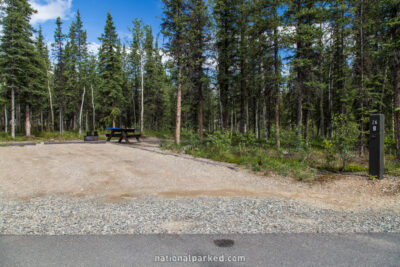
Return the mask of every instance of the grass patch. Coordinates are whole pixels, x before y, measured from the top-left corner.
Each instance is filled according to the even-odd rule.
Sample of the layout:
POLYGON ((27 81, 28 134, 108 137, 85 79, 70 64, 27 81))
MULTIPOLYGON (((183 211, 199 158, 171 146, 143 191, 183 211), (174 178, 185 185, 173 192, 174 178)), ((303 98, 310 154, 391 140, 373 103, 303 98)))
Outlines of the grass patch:
POLYGON ((288 157, 280 153, 260 147, 234 146, 224 147, 224 149, 220 149, 221 144, 208 141, 204 143, 200 142, 195 146, 185 141, 180 145, 177 145, 173 142, 162 142, 162 148, 172 150, 178 152, 189 154, 196 157, 208 158, 216 161, 232 163, 242 166, 257 172, 263 172, 267 175, 273 172, 281 175, 294 177, 299 180, 307 180, 312 179, 317 175, 317 171, 313 168, 309 167, 302 154, 300 153, 295 153, 288 157))
MULTIPOLYGON (((351 163, 346 166, 344 172, 351 172, 349 173, 358 172, 364 172, 368 171, 368 167, 355 164, 356 163, 351 163)), ((317 169, 332 172, 337 173, 342 172, 342 168, 336 165, 337 166, 327 165, 319 165, 318 164, 317 169)))
MULTIPOLYGON (((318 180, 320 177, 337 173, 368 173, 368 158, 363 158, 357 157, 357 151, 349 151, 350 155, 344 171, 342 171, 342 162, 339 154, 335 153, 330 154, 328 160, 325 149, 321 141, 317 140, 312 141, 309 146, 299 145, 294 142, 291 143, 286 141, 287 145, 282 145, 281 152, 276 152, 274 143, 264 142, 254 138, 253 136, 243 136, 218 133, 206 135, 201 141, 195 133, 186 132, 183 136, 181 144, 177 145, 172 141, 163 141, 162 148, 192 155, 196 157, 208 158, 217 161, 232 163, 239 165, 257 172, 262 172, 268 175, 275 173, 280 175, 292 177, 301 181, 307 181, 318 180)), ((392 156, 387 155, 385 161, 385 174, 400 176, 400 164, 392 156)))
MULTIPOLYGON (((58 132, 54 131, 52 132, 34 132, 31 137, 27 137, 22 134, 16 134, 16 138, 12 138, 11 136, 4 133, 0 133, 0 142, 36 142, 38 143, 48 141, 66 141, 79 140, 83 140, 83 138, 86 134, 86 132, 82 132, 82 134, 79 138, 79 133, 76 131, 64 131, 62 135, 58 132)), ((106 136, 104 135, 108 132, 105 130, 98 130, 99 140, 106 140, 106 136)))

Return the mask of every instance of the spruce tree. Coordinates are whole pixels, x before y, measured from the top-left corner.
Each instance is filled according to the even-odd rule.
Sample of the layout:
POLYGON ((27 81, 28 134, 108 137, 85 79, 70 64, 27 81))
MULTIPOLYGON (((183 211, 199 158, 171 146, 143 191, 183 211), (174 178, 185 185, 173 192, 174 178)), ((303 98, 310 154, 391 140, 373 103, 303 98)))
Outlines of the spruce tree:
POLYGON ((138 114, 137 110, 141 110, 138 107, 138 101, 139 93, 141 86, 141 50, 143 46, 143 29, 142 22, 136 18, 133 22, 133 26, 131 29, 132 37, 132 41, 130 46, 129 63, 129 73, 130 71, 129 81, 131 90, 132 112, 133 122, 135 126, 137 123, 137 114, 138 114))
POLYGON ((135 19, 133 22, 134 26, 132 29, 133 38, 132 49, 131 53, 136 53, 136 55, 131 56, 137 65, 136 68, 136 78, 137 90, 140 86, 140 123, 141 133, 144 129, 144 65, 144 41, 144 27, 141 20, 135 19))
POLYGON ((3 30, 3 34, 1 38, 1 45, 2 53, 0 61, 1 77, 5 84, 5 88, 11 95, 11 134, 14 139, 15 135, 15 101, 17 97, 21 104, 25 106, 25 132, 26 136, 30 136, 31 125, 30 120, 30 108, 41 95, 40 88, 40 80, 35 77, 40 74, 40 62, 39 57, 35 50, 32 38, 33 30, 29 23, 31 15, 35 12, 26 0, 5 0, 5 15, 2 20, 3 30))
POLYGON ((65 46, 64 57, 65 64, 64 69, 64 76, 66 77, 66 81, 64 90, 66 99, 67 99, 65 109, 64 111, 67 123, 67 125, 72 125, 72 130, 75 131, 77 127, 77 114, 79 103, 79 85, 77 63, 77 49, 76 45, 77 43, 76 39, 77 39, 75 27, 75 22, 71 23, 71 24, 66 44, 65 46))
POLYGON ((304 135, 307 137, 308 131, 309 120, 312 110, 310 102, 314 92, 315 86, 313 80, 317 71, 314 66, 317 61, 317 56, 319 53, 320 48, 314 45, 319 38, 321 31, 319 27, 321 10, 318 1, 312 0, 294 0, 288 3, 288 8, 285 15, 289 24, 286 24, 295 28, 295 31, 291 37, 291 46, 295 44, 294 57, 291 62, 294 68, 295 80, 294 84, 297 96, 296 95, 297 101, 297 132, 300 138, 303 131, 303 125, 305 125, 304 135), (307 116, 302 116, 305 110, 307 116))
POLYGON ((63 134, 64 128, 64 109, 66 105, 67 101, 67 91, 65 90, 67 77, 66 79, 65 73, 65 51, 64 44, 65 36, 62 32, 62 23, 60 18, 58 17, 56 21, 56 29, 54 35, 54 43, 52 44, 53 50, 53 56, 55 61, 54 74, 54 93, 56 102, 58 106, 59 112, 59 130, 60 134, 63 134))
POLYGON ((42 28, 40 27, 38 32, 38 36, 36 42, 36 48, 45 64, 46 69, 45 73, 46 73, 47 98, 47 100, 49 104, 49 112, 50 118, 48 123, 48 127, 52 132, 54 129, 54 118, 53 97, 54 93, 51 87, 51 72, 50 74, 51 66, 51 62, 49 57, 49 53, 47 45, 44 42, 44 38, 42 32, 42 28))
POLYGON ((121 105, 123 110, 123 116, 121 117, 125 126, 130 127, 132 123, 131 124, 130 111, 131 100, 130 79, 129 81, 130 69, 129 54, 126 47, 125 43, 122 47, 121 55, 122 75, 122 88, 123 100, 123 104, 121 105))
POLYGON ((379 8, 378 1, 374 0, 357 0, 354 4, 354 20, 353 24, 355 29, 354 33, 355 41, 354 51, 355 57, 353 69, 354 73, 354 77, 353 81, 355 89, 355 94, 349 97, 355 101, 357 107, 356 112, 360 127, 359 148, 360 157, 364 155, 365 147, 365 141, 366 123, 368 120, 368 115, 372 113, 376 113, 376 110, 373 110, 374 104, 373 90, 371 85, 373 78, 373 73, 372 58, 374 53, 376 53, 373 43, 373 39, 376 37, 377 17, 379 8))
POLYGON ((116 120, 120 117, 121 111, 120 106, 123 97, 122 92, 122 72, 121 74, 122 68, 121 64, 120 51, 116 51, 119 45, 119 42, 115 27, 110 13, 107 14, 107 19, 103 34, 99 39, 101 43, 99 54, 99 73, 100 83, 98 97, 98 101, 100 105, 102 114, 102 121, 105 125, 111 123, 114 128, 116 125, 116 120))
POLYGON ((183 69, 188 41, 187 36, 187 1, 183 0, 163 0, 164 6, 164 14, 162 26, 163 33, 168 39, 166 46, 166 48, 171 56, 173 57, 177 72, 176 85, 177 83, 176 106, 176 119, 175 142, 180 145, 181 125, 181 117, 182 109, 181 111, 183 74, 183 69))
POLYGON ((388 13, 388 19, 387 23, 389 35, 389 39, 387 44, 387 48, 391 57, 393 91, 394 99, 393 103, 394 129, 395 133, 394 133, 396 148, 396 159, 400 162, 400 2, 395 0, 390 0, 387 5, 388 13))
POLYGON ((41 94, 41 96, 38 100, 38 102, 36 105, 40 111, 40 121, 41 131, 43 131, 44 124, 43 117, 43 111, 49 109, 49 111, 52 115, 52 107, 51 92, 49 86, 48 71, 50 67, 50 63, 47 46, 44 42, 44 38, 42 33, 42 29, 40 26, 39 28, 37 37, 35 41, 35 47, 38 57, 37 64, 38 62, 38 72, 36 77, 34 78, 38 80, 37 84, 41 94))
POLYGON ((83 24, 79 10, 78 9, 76 17, 71 26, 66 51, 66 61, 67 63, 66 68, 68 80, 67 83, 69 85, 72 98, 71 103, 71 110, 74 115, 74 127, 77 119, 78 123, 78 131, 80 136, 82 132, 82 119, 85 108, 86 110, 87 96, 87 90, 88 62, 87 33, 83 28, 83 24))
POLYGON ((90 92, 88 92, 90 100, 90 108, 92 112, 92 117, 91 128, 92 130, 96 130, 96 104, 97 88, 99 87, 98 66, 97 57, 94 55, 89 55, 88 62, 88 79, 87 77, 88 86, 90 86, 90 92))
POLYGON ((213 11, 216 27, 215 37, 218 69, 217 77, 219 92, 220 109, 222 124, 222 129, 226 129, 228 126, 228 122, 230 110, 230 103, 234 97, 233 86, 234 72, 232 68, 235 64, 237 45, 236 39, 239 34, 236 24, 238 19, 237 14, 237 8, 238 2, 237 0, 228 2, 224 0, 214 0, 213 11))
POLYGON ((157 102, 156 100, 161 88, 157 87, 157 81, 160 77, 156 77, 155 66, 155 61, 153 43, 153 39, 152 28, 149 26, 145 26, 144 31, 145 32, 144 47, 145 62, 143 67, 144 71, 144 90, 146 93, 144 100, 144 104, 146 107, 147 113, 146 120, 150 128, 155 124, 156 119, 155 113, 157 102))
POLYGON ((158 44, 158 38, 156 38, 154 50, 154 62, 155 60, 154 75, 155 79, 154 86, 157 90, 155 102, 155 109, 154 111, 155 121, 157 129, 169 129, 171 114, 170 110, 173 105, 168 98, 168 93, 172 88, 170 80, 166 72, 165 67, 162 61, 162 58, 158 44))
POLYGON ((204 98, 203 91, 205 75, 204 66, 207 51, 210 45, 210 30, 211 24, 207 6, 204 0, 189 0, 189 25, 188 34, 190 42, 190 56, 188 57, 189 65, 192 70, 191 72, 193 79, 193 84, 196 89, 197 99, 197 115, 199 135, 201 139, 203 135, 203 108, 204 98))

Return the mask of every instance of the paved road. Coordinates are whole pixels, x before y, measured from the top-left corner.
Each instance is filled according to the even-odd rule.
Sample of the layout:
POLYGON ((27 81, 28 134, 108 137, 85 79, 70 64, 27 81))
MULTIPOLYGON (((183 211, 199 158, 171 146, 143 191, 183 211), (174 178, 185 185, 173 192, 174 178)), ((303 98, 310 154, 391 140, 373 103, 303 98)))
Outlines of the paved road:
MULTIPOLYGON (((155 262, 157 255, 159 261, 167 261, 167 256, 183 256, 182 260, 196 260, 201 262, 192 262, 191 266, 400 266, 400 234, 268 234, 266 235, 123 235, 101 236, 0 236, 0 266, 7 266, 152 266, 188 266, 188 262, 179 263, 171 262, 155 262), (223 254, 225 261, 230 256, 244 256, 245 262, 211 262, 207 255, 218 256, 218 261, 223 254), (214 243, 215 239, 229 239, 235 241, 232 247, 219 247, 214 243)), ((234 260, 242 260, 239 258, 230 258, 234 260)))

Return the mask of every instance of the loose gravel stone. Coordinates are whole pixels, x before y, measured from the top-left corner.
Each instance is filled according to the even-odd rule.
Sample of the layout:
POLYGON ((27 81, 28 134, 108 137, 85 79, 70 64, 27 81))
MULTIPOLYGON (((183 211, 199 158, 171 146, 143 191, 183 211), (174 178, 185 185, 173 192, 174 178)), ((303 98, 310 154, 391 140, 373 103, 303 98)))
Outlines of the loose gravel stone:
POLYGON ((378 232, 400 232, 400 214, 389 210, 379 212, 367 209, 360 212, 348 212, 325 209, 318 209, 301 202, 280 198, 240 197, 198 197, 173 199, 153 196, 147 196, 134 198, 118 203, 107 202, 87 197, 82 198, 54 195, 34 198, 28 201, 0 199, 0 234, 38 234, 53 235, 76 234, 139 234, 162 233, 218 234, 239 233, 272 233, 276 232, 295 233, 319 233, 378 232))

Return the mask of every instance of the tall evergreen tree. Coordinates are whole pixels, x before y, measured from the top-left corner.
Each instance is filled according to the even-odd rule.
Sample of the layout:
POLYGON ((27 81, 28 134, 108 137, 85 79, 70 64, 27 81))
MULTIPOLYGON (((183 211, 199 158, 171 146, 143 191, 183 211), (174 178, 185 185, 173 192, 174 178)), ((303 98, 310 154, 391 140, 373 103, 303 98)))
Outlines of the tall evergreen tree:
POLYGON ((83 29, 83 23, 78 9, 75 20, 72 24, 70 31, 71 52, 72 62, 72 68, 77 71, 72 73, 77 75, 76 76, 72 75, 67 77, 76 78, 74 91, 75 91, 74 97, 78 102, 75 108, 75 113, 77 113, 78 122, 79 136, 82 132, 82 118, 84 110, 86 107, 85 103, 87 103, 87 93, 88 59, 87 36, 86 30, 83 29))
POLYGON ((144 104, 146 106, 147 114, 147 122, 150 128, 155 125, 157 119, 156 115, 157 103, 157 99, 161 91, 161 87, 156 87, 158 78, 160 77, 156 77, 156 66, 154 49, 153 44, 153 39, 152 28, 149 26, 145 26, 144 31, 145 31, 144 48, 145 58, 145 62, 143 68, 145 73, 144 80, 144 89, 146 93, 144 104))
POLYGON ((59 112, 59 130, 60 134, 63 134, 64 128, 64 109, 66 105, 67 99, 67 93, 65 89, 67 79, 65 75, 65 50, 64 46, 65 36, 62 31, 62 23, 60 18, 58 17, 56 21, 56 29, 54 35, 54 43, 52 44, 53 50, 53 57, 55 61, 54 74, 54 93, 56 102, 58 106, 59 112))
POLYGON ((176 109, 176 119, 175 142, 180 145, 181 125, 181 106, 182 98, 183 68, 185 60, 185 51, 187 47, 188 40, 187 39, 187 1, 183 0, 163 0, 164 6, 164 14, 162 26, 163 33, 168 39, 166 46, 169 53, 174 59, 177 70, 177 77, 176 82, 177 86, 176 109))
POLYGON ((207 49, 209 49, 210 35, 210 29, 211 25, 207 7, 204 0, 189 0, 189 25, 188 34, 190 42, 190 56, 188 57, 189 65, 192 70, 191 72, 193 79, 193 84, 197 91, 197 113, 198 127, 200 138, 203 136, 203 108, 204 98, 203 91, 205 75, 204 68, 206 57, 207 49))
POLYGON ((51 61, 50 61, 48 48, 44 41, 44 38, 42 33, 42 29, 40 26, 38 33, 38 37, 36 41, 36 46, 39 53, 41 57, 44 61, 46 69, 46 74, 47 96, 47 100, 49 104, 49 114, 50 116, 48 124, 48 128, 52 131, 54 130, 54 123, 55 117, 54 119, 53 95, 53 91, 51 87, 51 61))
POLYGON ((303 132, 303 125, 305 125, 304 135, 307 137, 308 131, 309 120, 312 110, 310 101, 314 92, 314 84, 313 82, 317 69, 315 69, 318 57, 317 58, 319 48, 314 45, 319 38, 321 30, 318 26, 320 19, 321 10, 318 1, 312 0, 294 0, 288 3, 288 10, 285 12, 288 19, 288 25, 294 27, 295 31, 292 37, 292 42, 295 46, 294 57, 291 62, 295 74, 295 88, 297 95, 297 129, 299 137, 303 132), (305 110, 307 116, 303 116, 305 110))
POLYGON ((99 39, 101 43, 99 54, 99 72, 100 84, 98 97, 98 101, 100 105, 102 114, 102 122, 105 124, 112 123, 112 126, 115 127, 116 121, 120 116, 121 112, 120 105, 123 97, 122 92, 122 68, 121 64, 120 51, 117 50, 119 46, 119 42, 115 27, 110 13, 107 14, 107 19, 103 34, 99 39))
POLYGON ((391 58, 391 64, 393 73, 392 76, 392 81, 394 93, 394 108, 393 106, 394 114, 394 120, 396 152, 396 159, 400 162, 400 1, 396 0, 388 0, 389 17, 387 25, 388 25, 390 37, 388 44, 388 48, 390 52, 391 58))
POLYGON ((139 91, 141 86, 141 67, 140 69, 141 63, 141 50, 143 46, 143 34, 144 36, 142 24, 140 20, 135 19, 133 22, 133 26, 131 30, 132 36, 132 41, 130 46, 129 63, 129 72, 130 74, 129 79, 131 94, 132 114, 133 122, 136 126, 137 120, 137 116, 139 91))
POLYGON ((31 15, 35 12, 26 0, 5 0, 5 15, 2 20, 3 30, 3 34, 1 38, 1 45, 2 53, 0 61, 0 66, 2 70, 1 75, 5 83, 6 90, 10 92, 11 96, 11 131, 12 137, 15 137, 15 101, 16 97, 25 107, 25 132, 26 136, 30 136, 31 132, 30 111, 30 107, 40 95, 40 82, 36 77, 40 72, 40 62, 39 57, 35 50, 32 37, 33 30, 29 23, 31 15))
POLYGON ((44 42, 44 38, 42 33, 42 29, 40 26, 39 28, 37 37, 35 41, 35 47, 38 57, 38 75, 35 77, 38 81, 38 87, 41 93, 41 97, 36 105, 40 111, 40 121, 41 131, 45 130, 43 129, 44 125, 43 112, 48 109, 51 114, 53 114, 52 107, 51 92, 49 86, 48 71, 50 67, 50 63, 47 46, 44 42))
POLYGON ((235 64, 236 52, 236 46, 237 44, 236 39, 239 33, 236 24, 238 19, 237 14, 237 10, 238 0, 230 1, 230 2, 223 0, 215 0, 213 8, 213 13, 216 25, 216 32, 215 37, 218 69, 217 78, 220 102, 220 109, 222 124, 222 130, 228 127, 229 112, 230 110, 229 105, 234 95, 232 86, 233 86, 234 73, 232 68, 235 64))
POLYGON ((95 97, 97 93, 97 88, 99 87, 98 66, 97 57, 94 55, 90 55, 88 61, 88 76, 87 81, 90 86, 90 105, 92 113, 92 119, 91 126, 92 130, 96 130, 96 104, 95 97))
POLYGON ((141 20, 135 19, 133 22, 134 26, 132 29, 133 37, 132 48, 133 48, 131 53, 136 53, 136 55, 133 55, 132 58, 135 64, 137 64, 136 69, 136 85, 137 85, 136 89, 140 87, 140 123, 141 133, 144 129, 144 61, 144 52, 145 54, 144 48, 145 44, 144 37, 144 27, 141 20))

